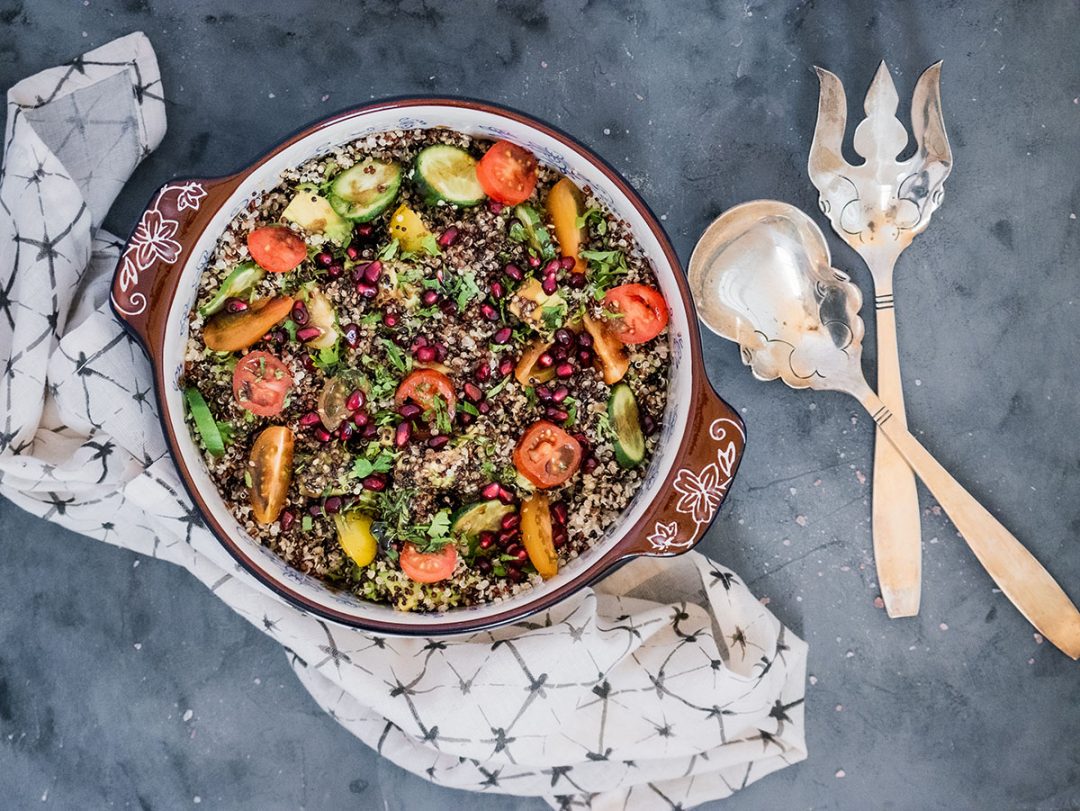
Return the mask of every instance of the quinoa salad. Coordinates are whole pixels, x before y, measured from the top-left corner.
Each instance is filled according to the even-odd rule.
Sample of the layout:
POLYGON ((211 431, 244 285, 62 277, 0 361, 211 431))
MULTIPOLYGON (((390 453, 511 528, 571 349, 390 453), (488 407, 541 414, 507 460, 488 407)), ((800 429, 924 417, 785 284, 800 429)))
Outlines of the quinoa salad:
POLYGON ((480 140, 447 129, 395 130, 367 136, 283 173, 276 188, 253 197, 221 235, 203 273, 190 320, 182 384, 189 426, 224 502, 250 536, 296 569, 361 598, 405 610, 430 612, 502 600, 542 582, 598 541, 631 501, 643 482, 666 405, 669 372, 668 307, 630 228, 591 195, 514 143, 480 140))

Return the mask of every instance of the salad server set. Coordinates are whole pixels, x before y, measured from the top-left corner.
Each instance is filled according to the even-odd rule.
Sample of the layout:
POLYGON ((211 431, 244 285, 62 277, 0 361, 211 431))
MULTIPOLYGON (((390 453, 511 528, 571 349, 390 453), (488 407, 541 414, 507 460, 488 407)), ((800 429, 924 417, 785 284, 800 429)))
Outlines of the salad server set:
POLYGON ((873 532, 876 565, 883 598, 891 618, 917 614, 920 596, 921 546, 915 475, 923 481, 997 585, 1042 635, 1073 659, 1080 658, 1080 613, 1062 588, 1028 550, 935 460, 906 429, 892 293, 892 272, 898 256, 926 226, 941 200, 952 160, 941 112, 938 63, 922 74, 911 102, 916 154, 904 161, 895 160, 908 141, 905 128, 895 117, 898 97, 887 69, 882 62, 865 100, 866 119, 855 129, 854 148, 866 161, 853 167, 842 158, 841 146, 846 120, 846 98, 839 78, 818 68, 821 85, 818 119, 809 161, 810 176, 820 193, 821 207, 837 233, 864 258, 874 280, 878 333, 878 393, 870 388, 861 372, 861 290, 833 266, 824 234, 807 214, 788 204, 764 199, 730 208, 707 228, 690 259, 689 280, 700 318, 710 330, 740 345, 743 361, 760 380, 781 379, 791 387, 845 392, 858 399, 877 425, 873 497, 873 532))

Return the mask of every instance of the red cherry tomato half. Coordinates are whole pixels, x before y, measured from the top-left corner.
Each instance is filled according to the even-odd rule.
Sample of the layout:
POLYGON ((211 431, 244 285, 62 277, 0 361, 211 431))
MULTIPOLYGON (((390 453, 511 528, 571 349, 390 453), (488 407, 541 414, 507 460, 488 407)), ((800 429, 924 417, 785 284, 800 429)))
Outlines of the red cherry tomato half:
POLYGON ((441 397, 445 403, 450 416, 454 415, 456 399, 453 383, 445 374, 433 369, 422 368, 415 370, 405 377, 398 387, 395 394, 395 403, 399 407, 410 400, 426 411, 434 406, 436 396, 441 397))
POLYGON ((578 469, 582 458, 582 448, 577 440, 561 428, 550 422, 541 419, 529 427, 516 446, 513 457, 516 469, 536 486, 542 489, 558 486, 571 478, 578 469))
POLYGON ((666 303, 661 293, 654 288, 646 285, 632 283, 618 286, 608 291, 604 299, 605 308, 622 316, 611 320, 610 325, 622 342, 633 344, 646 342, 657 336, 669 322, 669 313, 666 303))
POLYGON ((275 273, 283 273, 291 271, 302 263, 307 255, 306 245, 300 237, 284 226, 271 225, 257 228, 248 234, 247 243, 250 254, 256 263, 265 270, 275 273))
POLYGON ((435 583, 449 578, 455 569, 458 555, 453 544, 447 544, 440 551, 429 553, 420 552, 413 543, 405 543, 400 553, 399 561, 402 571, 412 580, 422 583, 435 583))
POLYGON ((287 366, 275 356, 265 351, 253 351, 244 356, 237 364, 233 377, 233 390, 235 399, 241 407, 259 416, 270 417, 279 414, 284 406, 285 398, 293 384, 293 380, 287 366))
POLYGON ((486 194, 493 199, 508 205, 516 205, 525 201, 531 196, 537 184, 538 172, 538 161, 532 153, 508 141, 502 140, 494 144, 477 164, 476 171, 478 181, 486 194))

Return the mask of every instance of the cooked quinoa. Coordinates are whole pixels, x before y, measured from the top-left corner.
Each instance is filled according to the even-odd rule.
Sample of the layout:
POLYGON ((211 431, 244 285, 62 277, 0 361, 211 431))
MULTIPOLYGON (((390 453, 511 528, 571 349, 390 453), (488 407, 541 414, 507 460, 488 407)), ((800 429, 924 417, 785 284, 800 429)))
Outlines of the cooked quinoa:
POLYGON ((435 144, 454 145, 480 159, 492 144, 444 129, 383 132, 363 138, 283 173, 276 187, 251 199, 225 230, 205 268, 190 323, 182 387, 200 393, 220 434, 220 447, 213 447, 191 413, 188 418, 210 474, 231 512, 253 538, 297 569, 364 598, 406 610, 430 611, 500 600, 542 582, 522 535, 520 505, 540 491, 547 496, 553 529, 551 539, 561 565, 594 545, 625 508, 641 485, 655 446, 668 390, 669 352, 666 328, 648 341, 624 345, 629 367, 622 379, 636 399, 645 457, 632 466, 616 454, 617 433, 607 412, 613 388, 604 382, 605 363, 582 320, 585 315, 610 339, 621 327, 603 296, 609 288, 632 283, 658 289, 656 279, 626 223, 611 215, 587 188, 581 191, 585 260, 563 261, 556 230, 544 215, 547 196, 561 175, 540 164, 535 188, 523 205, 542 216, 539 249, 515 207, 486 199, 468 206, 433 201, 416 177, 417 154, 435 144), (296 196, 332 197, 335 177, 370 160, 401 167, 402 180, 391 205, 368 222, 349 223, 350 236, 336 241, 283 215, 296 196), (306 255, 295 270, 263 273, 254 285, 227 297, 218 312, 203 317, 229 275, 252 260, 248 235, 268 224, 286 228, 306 245, 306 255), (545 419, 574 438, 581 455, 565 483, 541 488, 515 465, 515 449, 531 425, 545 419), (253 313, 262 301, 287 296, 294 300, 287 315, 246 348, 215 352, 207 347, 204 328, 253 313), (271 426, 284 426, 294 448, 283 502, 260 509, 252 493, 268 476, 252 446, 271 426), (287 389, 276 413, 260 417, 240 400, 255 399, 249 389, 234 390, 234 377, 251 352, 265 353, 283 365, 276 378, 287 389), (454 391, 421 407, 400 399, 400 381, 423 368, 447 377, 454 391), (457 557, 450 576, 434 583, 418 583, 402 570, 402 555, 420 553, 457 557), (374 559, 362 565, 342 547, 341 517, 366 515, 375 544, 374 559), (469 505, 488 502, 506 504, 499 527, 476 534, 458 530, 457 519, 469 505), (559 375, 547 382, 524 386, 515 373, 524 353, 541 343, 559 375), (392 225, 403 206, 417 214, 429 233, 420 249, 407 250, 392 225), (309 337, 320 297, 332 306, 332 317, 316 340, 309 337), (541 302, 518 294, 545 285, 541 302), (327 333, 337 339, 329 346, 315 347, 327 333), (553 306, 547 288, 565 303, 553 306))

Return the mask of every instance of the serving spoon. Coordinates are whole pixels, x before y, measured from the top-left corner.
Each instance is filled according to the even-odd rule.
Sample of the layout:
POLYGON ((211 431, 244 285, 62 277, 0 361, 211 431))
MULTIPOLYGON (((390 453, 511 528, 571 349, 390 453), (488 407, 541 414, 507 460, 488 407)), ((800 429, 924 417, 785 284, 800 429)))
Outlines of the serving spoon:
POLYGON ((912 436, 866 382, 861 369, 861 350, 864 328, 858 313, 863 296, 847 275, 833 268, 827 244, 818 226, 800 210, 783 202, 764 200, 737 205, 716 219, 700 238, 690 262, 689 279, 700 319, 714 332, 740 345, 743 361, 761 381, 780 378, 791 387, 845 392, 860 402, 889 441, 929 489, 997 585, 1044 637, 1073 659, 1080 658, 1080 613, 1062 588, 1028 550, 970 494, 912 436))

